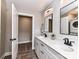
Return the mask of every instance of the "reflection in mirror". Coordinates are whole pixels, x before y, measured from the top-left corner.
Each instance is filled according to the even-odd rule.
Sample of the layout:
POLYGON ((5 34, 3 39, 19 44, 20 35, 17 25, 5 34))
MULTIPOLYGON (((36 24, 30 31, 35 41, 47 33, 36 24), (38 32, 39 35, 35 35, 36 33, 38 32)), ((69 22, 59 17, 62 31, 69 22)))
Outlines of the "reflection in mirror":
POLYGON ((48 23, 50 24, 48 24, 49 28, 48 27, 49 32, 52 32, 52 19, 49 19, 48 23))
MULTIPOLYGON (((61 17, 60 22, 60 32, 61 34, 72 35, 78 35, 78 7, 76 7, 68 11, 66 9, 67 12, 63 14, 62 15, 63 12, 61 12, 61 16, 60 19, 61 17)), ((62 11, 62 9, 60 10, 62 11)))
POLYGON ((52 33, 53 31, 53 14, 48 15, 50 16, 45 17, 44 22, 45 28, 45 32, 47 32, 52 33))

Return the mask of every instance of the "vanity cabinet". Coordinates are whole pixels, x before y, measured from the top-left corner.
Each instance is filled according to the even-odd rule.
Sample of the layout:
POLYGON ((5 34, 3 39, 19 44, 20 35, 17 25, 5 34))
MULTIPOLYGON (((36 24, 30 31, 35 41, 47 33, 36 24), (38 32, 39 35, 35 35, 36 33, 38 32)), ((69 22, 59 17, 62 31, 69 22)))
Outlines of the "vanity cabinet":
POLYGON ((39 41, 38 41, 35 39, 34 43, 35 51, 39 59, 40 55, 40 52, 39 41))
POLYGON ((34 43, 35 41, 34 47, 35 45, 35 51, 39 59, 67 59, 61 55, 53 49, 51 48, 47 45, 41 41, 37 38, 35 38, 34 43))

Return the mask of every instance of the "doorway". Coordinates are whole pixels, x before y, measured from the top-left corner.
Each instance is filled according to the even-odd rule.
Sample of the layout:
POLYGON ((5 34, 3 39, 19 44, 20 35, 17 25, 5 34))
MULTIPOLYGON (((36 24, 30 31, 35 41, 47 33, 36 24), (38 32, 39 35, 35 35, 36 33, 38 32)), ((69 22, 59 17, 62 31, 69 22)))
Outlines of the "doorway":
POLYGON ((28 16, 19 15, 18 18, 18 43, 19 41, 18 48, 18 54, 17 59, 23 58, 21 59, 27 58, 28 59, 32 59, 32 17, 28 16), (30 55, 27 53, 28 51, 30 54, 30 55), (28 57, 29 55, 31 57, 28 57), (28 56, 26 56, 27 54, 28 56), (24 57, 24 55, 25 55, 25 56, 24 57))
POLYGON ((32 41, 32 17, 19 15, 18 18, 19 18, 18 25, 18 30, 19 38, 18 42, 23 43, 33 42, 32 41))
POLYGON ((18 46, 18 54, 17 59, 21 59, 19 58, 24 59, 33 59, 31 58, 37 59, 37 58, 34 51, 32 50, 33 36, 33 20, 31 16, 29 16, 19 15, 18 18, 19 22, 18 20, 18 42, 20 42, 18 46))

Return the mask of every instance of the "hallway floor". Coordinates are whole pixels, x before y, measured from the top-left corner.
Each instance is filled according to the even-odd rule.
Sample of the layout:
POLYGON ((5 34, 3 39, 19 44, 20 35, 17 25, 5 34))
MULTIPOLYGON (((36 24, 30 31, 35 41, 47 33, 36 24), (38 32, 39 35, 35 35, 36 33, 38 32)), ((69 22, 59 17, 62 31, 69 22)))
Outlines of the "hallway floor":
MULTIPOLYGON (((26 43, 24 44, 19 44, 18 47, 18 55, 17 59, 38 59, 34 51, 32 51, 32 43, 26 43)), ((3 59, 11 59, 11 56, 7 57, 3 59)))
POLYGON ((17 59, 37 59, 37 58, 34 51, 32 51, 32 43, 29 43, 25 44, 19 44, 18 48, 19 48, 18 52, 19 51, 17 59))

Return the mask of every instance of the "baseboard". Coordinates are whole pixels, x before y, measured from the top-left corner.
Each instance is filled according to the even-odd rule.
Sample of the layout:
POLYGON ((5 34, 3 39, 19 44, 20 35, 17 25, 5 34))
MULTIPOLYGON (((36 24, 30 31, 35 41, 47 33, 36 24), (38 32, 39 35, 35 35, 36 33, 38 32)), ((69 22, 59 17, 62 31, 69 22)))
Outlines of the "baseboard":
POLYGON ((11 55, 11 52, 5 52, 0 58, 0 59, 4 59, 5 56, 11 55))
POLYGON ((0 59, 4 59, 4 53, 0 58, 0 59))
POLYGON ((5 56, 12 55, 12 53, 11 52, 7 52, 3 55, 5 56))
POLYGON ((18 44, 28 43, 32 41, 21 41, 23 42, 18 42, 18 44))

